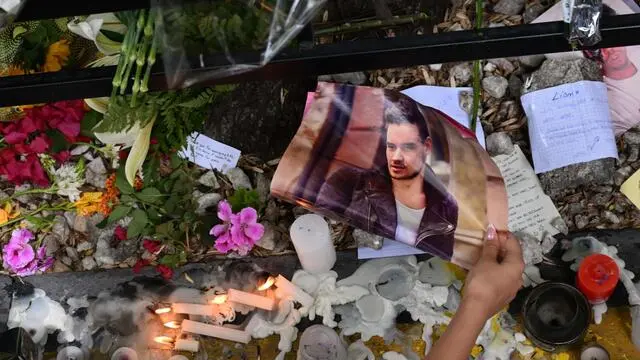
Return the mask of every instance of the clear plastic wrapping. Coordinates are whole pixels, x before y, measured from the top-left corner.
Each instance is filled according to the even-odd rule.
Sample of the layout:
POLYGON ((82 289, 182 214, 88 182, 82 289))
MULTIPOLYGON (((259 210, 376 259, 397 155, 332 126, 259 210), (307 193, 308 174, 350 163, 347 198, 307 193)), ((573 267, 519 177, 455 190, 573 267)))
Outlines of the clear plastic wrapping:
POLYGON ((26 1, 22 0, 0 0, 0 30, 11 24, 17 16, 23 7, 26 1))
MULTIPOLYGON (((568 40, 572 43, 576 43, 582 46, 592 46, 600 42, 602 38, 600 32, 600 21, 603 9, 602 0, 563 0, 563 3, 569 3, 569 19, 568 40)), ((565 19, 567 18, 565 9, 565 19)))
POLYGON ((309 105, 300 127, 281 160, 271 183, 271 191, 273 195, 372 233, 413 246, 467 268, 475 264, 483 246, 486 227, 491 223, 499 230, 507 230, 507 200, 504 182, 499 170, 471 132, 440 111, 419 104, 407 96, 393 91, 360 86, 320 83, 309 105))
POLYGON ((160 37, 162 57, 169 88, 186 87, 258 68, 266 64, 280 51, 291 44, 297 35, 323 6, 326 0, 242 0, 185 2, 178 0, 157 0, 155 4, 159 15, 156 34, 160 37))

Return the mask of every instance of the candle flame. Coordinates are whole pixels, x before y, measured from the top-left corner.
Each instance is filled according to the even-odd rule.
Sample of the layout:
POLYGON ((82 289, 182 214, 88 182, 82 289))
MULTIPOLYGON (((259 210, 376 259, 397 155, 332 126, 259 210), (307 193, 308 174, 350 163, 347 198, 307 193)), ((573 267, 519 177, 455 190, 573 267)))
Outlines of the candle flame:
POLYGON ((176 329, 180 328, 180 324, 176 321, 170 321, 165 323, 164 322, 164 326, 168 328, 175 329, 176 329))
POLYGON ((259 291, 263 291, 268 289, 274 284, 276 280, 273 276, 269 276, 265 282, 261 285, 258 288, 259 291))
POLYGON ((154 341, 161 344, 170 345, 174 343, 174 339, 168 336, 158 336, 154 338, 154 341))
POLYGON ((158 314, 165 314, 171 312, 171 308, 170 307, 166 307, 164 308, 159 308, 155 310, 155 313, 158 314))
POLYGON ((211 303, 220 305, 226 302, 228 297, 227 295, 218 295, 214 297, 215 298, 211 300, 211 303))

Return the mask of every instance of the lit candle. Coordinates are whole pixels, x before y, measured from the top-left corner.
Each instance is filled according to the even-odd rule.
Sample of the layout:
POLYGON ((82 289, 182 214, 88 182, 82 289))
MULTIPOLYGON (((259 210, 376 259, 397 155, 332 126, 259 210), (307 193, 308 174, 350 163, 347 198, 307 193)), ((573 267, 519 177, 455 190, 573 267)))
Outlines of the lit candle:
POLYGON ((197 353, 199 349, 199 342, 195 340, 185 339, 178 339, 175 343, 174 350, 179 351, 185 351, 195 353, 197 353))
POLYGON ((313 297, 289 281, 281 275, 278 275, 275 282, 276 288, 280 291, 286 296, 290 297, 301 304, 305 307, 309 307, 313 305, 314 301, 313 297))
POLYGON ((231 288, 228 292, 228 301, 231 302, 243 304, 267 310, 272 310, 275 306, 275 299, 262 296, 237 290, 231 288))
POLYGON ((306 214, 297 218, 291 226, 290 231, 291 239, 301 264, 304 270, 314 274, 318 274, 328 272, 334 266, 336 259, 336 252, 331 237, 328 223, 321 216, 314 214, 306 214))
POLYGON ((172 306, 173 312, 177 314, 186 314, 195 315, 212 316, 216 309, 214 309, 215 305, 192 304, 184 303, 174 303, 172 306))
POLYGON ((203 335, 238 342, 247 344, 251 339, 250 335, 243 331, 220 326, 206 324, 189 320, 184 320, 182 323, 182 331, 188 333, 203 335))

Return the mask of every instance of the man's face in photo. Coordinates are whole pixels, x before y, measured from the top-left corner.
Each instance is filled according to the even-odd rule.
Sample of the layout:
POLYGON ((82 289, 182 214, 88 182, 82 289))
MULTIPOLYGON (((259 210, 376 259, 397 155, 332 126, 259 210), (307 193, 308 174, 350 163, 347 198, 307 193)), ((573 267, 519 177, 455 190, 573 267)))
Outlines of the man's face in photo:
POLYGON ((391 177, 398 180, 411 179, 422 173, 430 147, 431 142, 429 138, 425 142, 420 139, 419 131, 417 125, 405 123, 407 124, 390 124, 387 126, 386 149, 386 154, 388 169, 391 177))
POLYGON ((624 79, 633 76, 637 71, 633 63, 631 63, 627 55, 626 47, 617 47, 613 48, 601 49, 604 63, 604 72, 607 77, 614 79, 624 79))

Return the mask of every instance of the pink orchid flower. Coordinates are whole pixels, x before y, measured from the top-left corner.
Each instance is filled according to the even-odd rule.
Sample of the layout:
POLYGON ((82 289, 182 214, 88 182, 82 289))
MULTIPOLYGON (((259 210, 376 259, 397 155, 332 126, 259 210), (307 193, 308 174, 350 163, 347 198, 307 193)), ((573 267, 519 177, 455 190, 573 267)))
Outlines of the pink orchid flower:
POLYGON ((244 208, 237 214, 233 214, 230 204, 226 201, 221 201, 218 205, 218 218, 224 222, 211 228, 210 234, 216 237, 215 248, 222 253, 227 253, 230 251, 237 251, 240 255, 244 255, 248 254, 255 244, 264 234, 264 226, 257 222, 258 218, 257 211, 250 207, 244 208))
POLYGON ((236 249, 240 255, 245 255, 252 249, 255 244, 264 235, 264 226, 256 221, 258 220, 257 212, 254 208, 248 207, 241 210, 239 214, 232 220, 231 233, 233 241, 236 245, 236 249))
POLYGON ((3 248, 3 264, 4 268, 15 272, 20 269, 26 267, 35 257, 35 253, 32 246, 27 243, 33 238, 33 234, 28 229, 18 229, 13 231, 10 241, 3 248))
POLYGON ((230 204, 225 200, 218 202, 218 209, 217 216, 224 223, 216 225, 210 230, 210 235, 216 237, 215 249, 222 253, 227 253, 232 250, 233 246, 230 229, 232 217, 234 216, 230 204))

